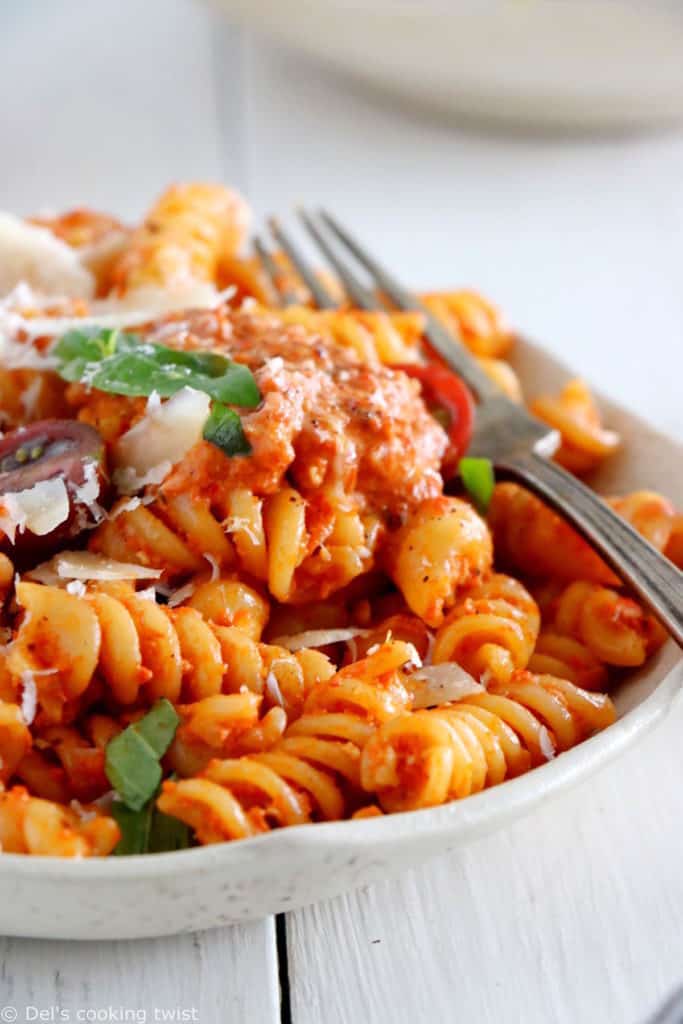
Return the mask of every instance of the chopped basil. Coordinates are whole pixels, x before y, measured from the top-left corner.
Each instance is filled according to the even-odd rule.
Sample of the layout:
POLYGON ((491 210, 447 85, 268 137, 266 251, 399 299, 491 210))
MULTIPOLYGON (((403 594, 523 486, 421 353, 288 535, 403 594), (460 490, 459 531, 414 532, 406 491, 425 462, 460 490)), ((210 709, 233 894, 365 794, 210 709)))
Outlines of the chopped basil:
POLYGON ((152 820, 153 802, 149 801, 138 811, 128 808, 122 801, 114 801, 111 808, 111 812, 118 825, 121 832, 121 838, 112 853, 120 856, 148 853, 150 832, 152 820))
POLYGON ((479 458, 467 457, 460 460, 458 470, 463 484, 481 515, 486 515, 492 497, 495 484, 494 470, 490 460, 486 458, 479 458))
POLYGON ((180 720, 172 704, 165 698, 161 698, 144 717, 129 727, 129 729, 138 733, 150 747, 156 756, 160 758, 165 754, 173 739, 180 720))
POLYGON ((112 806, 112 814, 121 831, 121 838, 113 851, 115 855, 122 856, 138 854, 165 852, 188 848, 191 844, 190 830, 184 823, 163 813, 155 807, 156 794, 139 810, 132 810, 123 803, 115 801, 112 806))
POLYGON ((209 416, 203 429, 203 438, 217 447, 227 456, 251 454, 251 446, 244 433, 240 418, 235 412, 219 402, 214 402, 209 416))
POLYGON ((155 807, 149 836, 148 852, 155 853, 171 851, 188 848, 191 844, 191 836, 189 827, 178 819, 165 814, 155 807))
POLYGON ((162 697, 145 717, 128 727, 108 743, 105 753, 105 770, 108 779, 121 798, 126 807, 138 812, 157 790, 162 776, 160 760, 172 741, 179 719, 171 703, 162 697))
POLYGON ((218 402, 245 407, 254 407, 260 402, 260 394, 254 377, 249 368, 217 353, 197 351, 179 351, 142 339, 135 335, 115 330, 93 328, 70 330, 58 340, 51 352, 57 359, 57 373, 67 381, 84 383, 102 391, 134 397, 148 396, 156 392, 163 398, 171 396, 185 386, 204 392, 218 402))

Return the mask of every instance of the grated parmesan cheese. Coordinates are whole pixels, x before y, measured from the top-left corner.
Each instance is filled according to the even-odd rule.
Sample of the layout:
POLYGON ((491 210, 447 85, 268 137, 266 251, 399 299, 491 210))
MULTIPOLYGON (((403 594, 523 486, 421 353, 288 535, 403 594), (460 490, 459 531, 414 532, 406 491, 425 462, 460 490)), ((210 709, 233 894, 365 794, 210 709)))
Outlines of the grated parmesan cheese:
POLYGON ((10 213, 0 212, 0 295, 5 295, 24 282, 42 294, 89 298, 94 294, 95 284, 93 276, 82 264, 76 251, 45 228, 30 224, 10 213))
POLYGON ((80 524, 83 528, 92 527, 102 522, 107 516, 106 510, 96 501, 100 494, 99 465, 93 460, 88 460, 83 464, 84 482, 79 485, 69 482, 69 486, 73 493, 75 501, 87 508, 91 516, 91 521, 87 521, 87 517, 82 517, 84 521, 80 524))
POLYGON ((157 579, 161 574, 161 570, 135 564, 118 561, 91 551, 62 551, 48 561, 41 564, 27 573, 27 578, 50 585, 66 580, 77 581, 97 580, 106 581, 145 579, 157 579))
POLYGON ((457 701, 475 693, 483 692, 483 687, 459 665, 452 661, 424 667, 406 679, 405 684, 413 696, 413 707, 418 708, 437 706, 453 701, 457 701))
POLYGON ((40 481, 30 488, 17 492, 10 492, 0 496, 0 529, 14 544, 17 532, 22 533, 27 531, 37 536, 47 535, 68 519, 70 511, 70 503, 66 483, 62 477, 56 477, 48 480, 40 481))
POLYGON ((269 642, 274 645, 283 647, 292 652, 305 648, 316 648, 340 642, 348 642, 358 636, 367 636, 371 630, 360 628, 350 627, 345 628, 310 630, 291 635, 278 637, 269 642))
POLYGON ((189 387, 184 387, 164 403, 149 399, 144 417, 117 440, 113 450, 115 470, 113 480, 121 490, 138 489, 143 483, 159 483, 168 472, 172 465, 180 460, 200 439, 209 414, 211 400, 209 395, 189 387))
POLYGON ((21 700, 21 713, 26 725, 31 725, 34 720, 37 708, 37 689, 35 679, 33 673, 29 670, 24 670, 21 674, 21 683, 22 687, 21 700))
POLYGON ((277 679, 274 672, 270 671, 266 676, 265 687, 272 700, 281 707, 284 707, 284 699, 277 679))

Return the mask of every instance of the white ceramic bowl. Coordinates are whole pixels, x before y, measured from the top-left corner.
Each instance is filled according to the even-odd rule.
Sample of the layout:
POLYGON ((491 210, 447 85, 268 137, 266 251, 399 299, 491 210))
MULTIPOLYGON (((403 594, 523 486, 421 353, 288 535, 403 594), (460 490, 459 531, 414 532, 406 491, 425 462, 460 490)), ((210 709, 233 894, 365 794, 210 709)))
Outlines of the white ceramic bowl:
MULTIPOLYGON (((631 744, 666 714, 683 681, 683 659, 671 641, 644 670, 631 676, 614 696, 621 716, 614 726, 539 769, 475 796, 440 808, 373 819, 289 828, 244 841, 165 854, 79 861, 0 854, 0 934, 55 938, 108 939, 164 935, 257 918, 334 896, 346 890, 389 877, 438 853, 454 849, 502 827, 592 773, 631 744)), ((620 407, 604 401, 608 422, 625 436, 626 447, 602 472, 597 484, 606 494, 646 486, 659 489, 683 506, 682 446, 658 433, 620 407)), ((570 372, 539 349, 521 342, 514 357, 528 396, 561 383, 570 372)))
POLYGON ((683 118, 683 5, 679 0, 374 0, 286 0, 213 0, 214 4, 247 23, 262 28, 284 42, 381 89, 446 112, 465 116, 558 128, 632 128, 664 123, 683 118))

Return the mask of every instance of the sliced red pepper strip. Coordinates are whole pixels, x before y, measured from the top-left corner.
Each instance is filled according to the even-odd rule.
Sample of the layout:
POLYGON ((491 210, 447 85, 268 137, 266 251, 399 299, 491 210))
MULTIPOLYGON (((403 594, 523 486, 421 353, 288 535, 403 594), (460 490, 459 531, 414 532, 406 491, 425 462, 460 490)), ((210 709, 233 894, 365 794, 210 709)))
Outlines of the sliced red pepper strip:
POLYGON ((422 389, 422 396, 428 409, 443 426, 449 436, 449 445, 442 461, 442 474, 447 478, 456 472, 459 461, 465 453, 471 440, 474 422, 475 406, 473 397, 469 389, 462 379, 450 370, 435 361, 425 365, 419 364, 402 364, 396 367, 420 382, 422 389))

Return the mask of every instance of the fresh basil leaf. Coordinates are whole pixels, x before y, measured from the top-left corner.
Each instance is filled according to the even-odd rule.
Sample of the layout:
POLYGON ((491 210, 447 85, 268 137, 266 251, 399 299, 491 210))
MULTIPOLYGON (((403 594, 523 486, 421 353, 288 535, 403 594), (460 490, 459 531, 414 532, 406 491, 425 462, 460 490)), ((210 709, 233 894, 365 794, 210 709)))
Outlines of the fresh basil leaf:
POLYGON ((165 754, 173 739, 180 719, 172 704, 165 698, 161 698, 143 718, 129 727, 133 731, 138 733, 149 745, 159 759, 165 754))
POLYGON ((490 503, 495 485, 495 478, 492 463, 488 458, 479 458, 467 457, 460 460, 458 470, 464 486, 474 502, 480 514, 485 515, 490 503))
POLYGON ((184 823, 158 810, 155 805, 157 793, 138 810, 132 810, 119 800, 112 804, 111 812, 121 831, 121 838, 113 852, 117 856, 167 852, 187 848, 192 844, 190 828, 184 823))
POLYGON ((105 772, 109 781, 127 807, 138 812, 156 790, 161 780, 162 774, 159 758, 143 737, 129 727, 108 743, 105 753, 105 772))
POLYGON ((126 347, 134 336, 121 334, 117 329, 82 328, 69 331, 60 338, 54 347, 53 354, 63 363, 59 374, 71 382, 81 380, 90 364, 98 363, 126 347))
POLYGON ((132 810, 120 801, 114 801, 111 808, 111 814, 119 826, 121 833, 121 838, 113 851, 114 855, 120 856, 140 854, 148 852, 153 813, 153 801, 148 801, 139 811, 132 810))
POLYGON ((214 402, 209 416, 203 429, 203 438, 216 446, 225 454, 229 456, 251 454, 251 446, 245 435, 240 418, 235 412, 219 402, 214 402))
POLYGON ((245 407, 253 407, 259 404, 260 395, 255 379, 248 367, 234 362, 219 353, 178 351, 141 339, 134 335, 110 330, 92 329, 70 331, 58 340, 52 351, 58 361, 57 371, 64 380, 83 382, 99 390, 131 397, 146 397, 155 391, 162 397, 170 397, 186 385, 208 394, 219 402, 245 407))
POLYGON ((165 814, 155 807, 148 842, 147 850, 151 853, 165 852, 188 848, 191 844, 191 835, 189 827, 178 819, 165 814))
POLYGON ((121 732, 108 743, 105 752, 105 771, 109 781, 129 809, 139 811, 157 790, 162 776, 161 767, 159 761, 170 745, 180 719, 170 703, 162 697, 147 715, 121 732))

